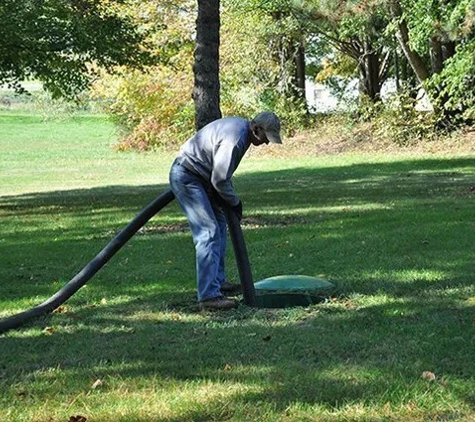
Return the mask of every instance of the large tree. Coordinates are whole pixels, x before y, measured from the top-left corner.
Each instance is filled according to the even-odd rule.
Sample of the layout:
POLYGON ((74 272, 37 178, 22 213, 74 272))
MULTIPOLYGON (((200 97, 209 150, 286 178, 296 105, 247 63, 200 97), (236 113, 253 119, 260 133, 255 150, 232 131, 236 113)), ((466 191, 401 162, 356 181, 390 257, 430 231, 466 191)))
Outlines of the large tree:
POLYGON ((97 67, 112 69, 118 65, 136 66, 148 61, 150 56, 144 47, 145 35, 121 8, 122 0, 1 0, 0 5, 0 84, 7 84, 21 91, 21 81, 32 78, 40 80, 53 95, 72 97, 87 87, 97 67))
POLYGON ((195 103, 195 123, 196 129, 200 129, 208 123, 221 117, 220 104, 219 56, 220 36, 220 0, 198 0, 198 13, 196 25, 196 33, 195 60, 193 68, 195 78, 193 96, 195 103))
POLYGON ((307 39, 315 22, 312 6, 299 0, 227 0, 223 2, 226 19, 224 26, 227 30, 225 42, 227 51, 233 50, 235 56, 224 58, 234 69, 238 81, 245 85, 250 83, 256 85, 249 90, 259 95, 264 106, 271 108, 277 108, 281 114, 286 107, 294 111, 298 109, 298 114, 305 115, 307 108, 305 91, 307 56, 307 39), (237 74, 243 69, 242 75, 237 74), (287 105, 282 107, 279 103, 287 105))
MULTIPOLYGON (((364 95, 372 102, 380 101, 381 88, 388 75, 391 52, 391 46, 385 33, 388 22, 387 16, 377 0, 371 0, 359 2, 348 1, 333 2, 315 1, 315 10, 319 17, 319 25, 314 29, 318 39, 328 42, 335 50, 325 59, 332 64, 332 68, 338 73, 339 63, 345 63, 345 72, 349 71, 348 62, 345 58, 350 58, 353 62, 354 72, 358 78, 360 95, 364 95)), ((331 72, 325 71, 328 76, 331 72)))
POLYGON ((444 123, 459 120, 473 121, 475 114, 475 97, 473 93, 475 88, 475 0, 433 0, 429 2, 421 0, 387 0, 389 10, 395 22, 397 22, 396 33, 400 45, 420 84, 425 87, 434 105, 443 118, 444 123))

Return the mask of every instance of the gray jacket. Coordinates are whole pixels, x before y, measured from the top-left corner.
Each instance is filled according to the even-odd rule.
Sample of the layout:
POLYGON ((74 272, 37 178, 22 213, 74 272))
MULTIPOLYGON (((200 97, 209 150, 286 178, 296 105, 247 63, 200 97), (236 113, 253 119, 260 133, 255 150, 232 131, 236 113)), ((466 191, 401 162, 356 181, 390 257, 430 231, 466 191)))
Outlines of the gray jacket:
POLYGON ((197 174, 210 183, 216 191, 230 206, 238 205, 239 199, 231 183, 232 176, 250 145, 249 136, 249 121, 239 117, 228 117, 213 121, 201 129, 182 146, 177 159, 183 166, 197 174))

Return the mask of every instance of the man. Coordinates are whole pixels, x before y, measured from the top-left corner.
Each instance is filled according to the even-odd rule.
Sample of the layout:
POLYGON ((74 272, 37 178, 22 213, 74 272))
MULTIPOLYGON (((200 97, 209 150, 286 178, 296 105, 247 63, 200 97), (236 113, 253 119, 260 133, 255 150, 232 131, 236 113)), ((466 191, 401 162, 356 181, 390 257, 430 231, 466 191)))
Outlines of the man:
POLYGON ((196 262, 198 297, 202 310, 230 309, 236 307, 238 302, 225 296, 237 292, 240 287, 225 280, 225 261, 227 226, 223 207, 230 207, 237 215, 240 220, 242 216, 242 204, 233 187, 231 179, 242 158, 252 143, 256 146, 270 143, 282 143, 280 135, 280 119, 272 112, 262 112, 251 121, 238 117, 231 117, 219 119, 210 123, 200 130, 182 146, 179 153, 170 170, 170 186, 180 206, 188 220, 192 234, 196 252, 196 262))

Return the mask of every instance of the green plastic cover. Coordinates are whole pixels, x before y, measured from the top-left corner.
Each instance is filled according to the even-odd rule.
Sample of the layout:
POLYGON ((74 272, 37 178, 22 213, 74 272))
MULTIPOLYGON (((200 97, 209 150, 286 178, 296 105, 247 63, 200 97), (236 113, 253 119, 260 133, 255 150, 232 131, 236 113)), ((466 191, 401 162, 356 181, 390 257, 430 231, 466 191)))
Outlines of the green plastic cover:
POLYGON ((327 281, 314 277, 302 275, 281 275, 268 278, 255 283, 253 283, 257 293, 263 293, 267 291, 292 292, 327 292, 335 287, 333 284, 327 281))

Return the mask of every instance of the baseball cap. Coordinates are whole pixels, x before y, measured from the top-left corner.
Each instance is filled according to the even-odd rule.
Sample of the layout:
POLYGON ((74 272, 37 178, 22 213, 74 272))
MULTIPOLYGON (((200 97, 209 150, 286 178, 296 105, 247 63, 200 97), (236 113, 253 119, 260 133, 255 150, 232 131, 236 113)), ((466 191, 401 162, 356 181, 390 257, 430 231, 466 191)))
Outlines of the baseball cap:
POLYGON ((276 114, 272 112, 265 111, 258 114, 253 120, 257 125, 261 127, 264 131, 268 140, 273 143, 282 144, 282 140, 280 135, 281 125, 280 120, 276 114))

